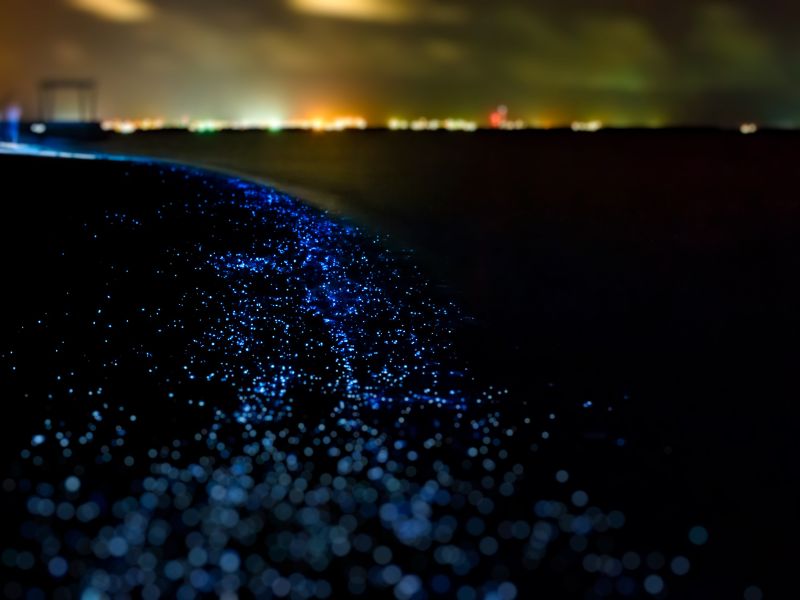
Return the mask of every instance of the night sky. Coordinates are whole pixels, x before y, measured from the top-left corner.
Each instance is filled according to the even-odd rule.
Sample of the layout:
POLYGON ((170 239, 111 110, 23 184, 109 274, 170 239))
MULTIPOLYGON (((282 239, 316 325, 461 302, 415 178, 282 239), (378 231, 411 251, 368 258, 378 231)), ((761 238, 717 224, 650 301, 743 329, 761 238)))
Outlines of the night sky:
POLYGON ((484 121, 492 106, 508 104, 510 117, 555 124, 577 119, 598 119, 616 125, 733 124, 748 121, 778 125, 800 124, 800 4, 787 0, 742 0, 725 2, 642 0, 461 0, 35 0, 4 0, 0 25, 0 103, 21 102, 28 117, 35 113, 35 84, 43 77, 93 77, 99 82, 101 117, 263 119, 360 114, 377 123, 392 117, 460 117, 484 121))

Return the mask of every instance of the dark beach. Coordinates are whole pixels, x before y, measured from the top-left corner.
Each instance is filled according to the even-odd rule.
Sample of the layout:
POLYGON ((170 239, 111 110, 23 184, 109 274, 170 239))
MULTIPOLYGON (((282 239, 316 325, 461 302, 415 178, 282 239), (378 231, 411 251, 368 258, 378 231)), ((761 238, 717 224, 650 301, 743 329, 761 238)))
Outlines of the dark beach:
MULTIPOLYGON (((770 131, 750 136, 708 130, 582 134, 551 132, 453 134, 347 133, 140 134, 71 149, 154 156, 205 165, 283 183, 347 222, 390 237, 363 250, 369 264, 383 264, 382 251, 401 262, 400 281, 410 281, 416 298, 434 298, 443 307, 454 298, 467 316, 428 338, 453 337, 453 365, 469 364, 476 398, 489 385, 510 391, 496 402, 504 424, 533 423, 506 446, 509 474, 518 463, 527 471, 510 497, 484 487, 496 507, 483 515, 487 532, 500 528, 506 509, 518 521, 537 520, 533 503, 562 493, 554 474, 568 469, 570 491, 586 489, 593 505, 626 514, 621 531, 599 531, 581 551, 563 535, 533 568, 512 542, 490 555, 503 569, 493 571, 485 564, 457 579, 489 594, 511 580, 522 597, 609 597, 739 598, 752 585, 769 597, 782 597, 798 554, 797 379, 800 240, 795 168, 800 135, 770 131), (621 557, 634 548, 645 564, 629 576, 595 566, 587 555, 621 557), (688 537, 695 525, 708 529, 709 541, 698 547, 688 537), (690 573, 678 576, 670 566, 676 556, 691 561, 690 573), (653 573, 662 578, 663 589, 644 584, 653 573)), ((41 359, 41 350, 84 336, 80 323, 54 322, 39 333, 36 316, 87 310, 108 284, 154 303, 213 285, 177 268, 175 278, 150 279, 149 265, 166 267, 164 249, 182 245, 234 252, 236 230, 215 224, 214 215, 183 219, 180 208, 226 195, 229 182, 164 165, 1 157, 0 168, 7 181, 22 182, 22 195, 4 199, 3 236, 8 308, 3 319, 5 364, 4 398, 16 418, 3 420, 5 456, 18 456, 51 410, 61 415, 46 383, 66 367, 88 386, 102 379, 132 406, 171 387, 161 378, 141 379, 147 369, 179 370, 186 342, 196 336, 192 326, 169 335, 159 362, 142 355, 125 363, 131 343, 161 345, 161 339, 122 335, 109 352, 83 339, 75 366, 41 359), (118 360, 124 365, 110 374, 97 362, 118 360), (125 263, 126 277, 100 269, 125 263), (87 242, 87 232, 100 234, 99 247, 87 242), (62 268, 57 256, 76 252, 62 268), (157 280, 158 293, 141 291, 157 280), (64 300, 68 288, 80 299, 64 300)), ((145 428, 129 438, 132 456, 203 427, 210 414, 184 417, 186 406, 145 403, 135 409, 145 428)), ((482 476, 463 465, 470 439, 416 409, 408 416, 411 445, 439 432, 452 441, 435 451, 438 460, 459 466, 461 479, 478 487, 482 476)), ((433 586, 434 568, 420 558, 428 549, 396 550, 396 541, 384 540, 404 573, 416 573, 429 597, 452 597, 456 590, 433 586)), ((318 393, 305 391, 287 426, 328 416, 318 393)), ((4 465, 19 477, 66 476, 68 459, 46 464, 43 473, 27 459, 4 465)), ((336 597, 349 593, 345 558, 322 571, 336 597)), ((379 428, 395 429, 396 405, 358 416, 379 428)), ((130 299, 109 304, 113 322, 125 321, 138 304, 130 299)), ((183 399, 222 394, 220 382, 195 385, 183 399)), ((29 519, 16 491, 4 500, 15 521, 29 519)), ((401 596, 417 584, 408 579, 406 589, 365 587, 366 593, 401 596)), ((84 487, 110 476, 102 467, 87 466, 84 487)), ((105 489, 107 496, 133 494, 122 476, 105 489)), ((8 581, 37 579, 47 566, 9 574, 8 581)), ((471 405, 465 418, 484 419, 496 409, 471 405)), ((73 585, 63 579, 41 587, 44 594, 73 585)), ((335 246, 345 257, 362 251, 349 242, 335 246)), ((334 359, 310 356, 307 372, 334 359)), ((378 279, 388 289, 397 289, 397 280, 378 279)), ((452 544, 471 547, 466 533, 452 544)))

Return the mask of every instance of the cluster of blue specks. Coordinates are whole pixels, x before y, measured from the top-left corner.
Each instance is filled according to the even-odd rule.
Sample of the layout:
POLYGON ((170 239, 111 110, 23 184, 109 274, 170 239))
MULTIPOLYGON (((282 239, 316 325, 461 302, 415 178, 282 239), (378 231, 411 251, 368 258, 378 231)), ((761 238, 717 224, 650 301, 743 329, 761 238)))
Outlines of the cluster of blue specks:
MULTIPOLYGON (((244 249, 204 252, 204 244, 199 241, 191 258, 204 257, 195 268, 210 270, 219 280, 213 291, 195 289, 187 295, 202 294, 199 303, 204 314, 213 315, 187 354, 191 361, 186 370, 193 376, 233 381, 242 386, 236 416, 242 423, 259 419, 272 420, 291 413, 292 389, 300 387, 336 399, 334 405, 343 409, 364 402, 374 407, 391 402, 420 402, 463 409, 468 398, 451 343, 457 312, 450 303, 433 301, 426 291, 429 285, 407 261, 402 262, 358 231, 272 190, 239 181, 228 182, 239 191, 235 199, 219 201, 224 205, 234 203, 237 210, 226 222, 233 235, 249 241, 244 249)), ((199 208, 206 215, 214 210, 213 205, 199 208)))
MULTIPOLYGON (((670 582, 691 573, 691 547, 705 544, 709 534, 700 526, 683 535, 686 554, 626 548, 617 538, 626 522, 624 513, 598 506, 565 469, 549 470, 538 458, 550 444, 553 413, 542 422, 503 411, 504 389, 476 384, 453 342, 461 317, 409 262, 353 228, 268 188, 178 168, 130 165, 136 178, 156 171, 167 186, 181 181, 195 196, 106 210, 84 224, 86 244, 97 244, 96 284, 80 290, 82 306, 73 306, 76 289, 53 298, 53 314, 62 309, 62 321, 44 319, 38 326, 55 328, 56 376, 30 397, 49 411, 20 454, 18 474, 3 480, 4 491, 15 494, 25 514, 19 534, 0 557, 10 576, 2 591, 7 598, 194 598, 203 596, 284 598, 387 597, 405 600, 436 598, 512 600, 537 594, 665 597, 670 582)), ((11 349, 4 357, 14 371, 17 358, 11 349)), ((37 326, 21 325, 22 338, 37 326)))

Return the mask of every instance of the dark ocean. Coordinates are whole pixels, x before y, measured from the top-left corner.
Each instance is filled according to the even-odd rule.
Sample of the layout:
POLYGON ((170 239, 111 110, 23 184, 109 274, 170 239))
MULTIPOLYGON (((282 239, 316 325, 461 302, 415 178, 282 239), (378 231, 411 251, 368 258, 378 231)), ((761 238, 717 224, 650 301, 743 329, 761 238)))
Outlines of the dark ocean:
MULTIPOLYGON (((798 133, 767 132, 746 136, 726 131, 667 131, 414 133, 372 131, 345 133, 245 132, 198 135, 180 132, 143 133, 93 142, 49 141, 53 147, 114 155, 145 156, 196 165, 267 183, 329 213, 338 224, 360 228, 382 248, 419 268, 434 297, 457 304, 465 317, 451 335, 477 381, 509 391, 501 400, 508 420, 559 414, 545 433, 557 437, 545 458, 519 450, 541 442, 542 427, 514 451, 526 469, 556 471, 563 463, 599 506, 612 506, 626 515, 627 544, 638 545, 645 572, 629 591, 613 568, 590 561, 541 563, 548 577, 509 569, 486 576, 496 597, 505 578, 530 597, 538 591, 580 597, 761 598, 785 598, 799 554, 797 505, 800 500, 797 361, 800 350, 800 196, 797 192, 798 133), (691 571, 662 586, 646 575, 668 572, 675 556, 691 560, 691 571), (559 587, 575 568, 585 574, 604 571, 609 583, 559 587), (699 526, 709 539, 698 545, 699 526)), ((28 276, 30 248, 20 256, 18 240, 36 235, 34 214, 56 204, 65 215, 85 190, 86 206, 99 206, 120 194, 122 163, 84 162, 75 170, 39 159, 3 159, 5 180, 25 183, 4 201, 28 207, 9 211, 4 228, 18 230, 3 249, 11 268, 7 295, 28 276)), ((167 176, 148 176, 122 195, 126 210, 149 197, 191 203, 195 191, 167 176)), ((420 589, 436 597, 456 594, 439 579, 429 592, 422 567, 420 589)), ((534 498, 531 486, 517 489, 516 508, 534 498)), ((591 556, 609 557, 622 548, 609 541, 591 556)), ((414 597, 416 583, 394 590, 396 598, 414 597)), ((184 235, 178 218, 174 235, 184 235)))

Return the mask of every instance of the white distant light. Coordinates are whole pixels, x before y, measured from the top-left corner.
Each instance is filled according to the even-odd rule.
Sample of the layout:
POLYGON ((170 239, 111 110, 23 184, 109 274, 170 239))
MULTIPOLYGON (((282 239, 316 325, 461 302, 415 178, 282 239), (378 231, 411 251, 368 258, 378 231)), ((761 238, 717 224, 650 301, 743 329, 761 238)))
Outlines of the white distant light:
POLYGON ((472 121, 468 121, 461 119, 446 119, 444 122, 444 127, 449 131, 464 131, 471 132, 477 130, 477 123, 472 121))
POLYGON ((188 128, 191 132, 198 133, 213 133, 226 126, 223 122, 212 120, 197 120, 190 123, 188 128))
POLYGON ((603 123, 598 120, 594 120, 585 122, 576 121, 571 124, 572 131, 577 132, 594 132, 598 131, 603 128, 603 123))
POLYGON ((151 130, 163 128, 163 121, 147 119, 141 120, 116 120, 106 120, 101 123, 101 128, 105 131, 111 131, 125 135, 134 133, 139 130, 151 130))
POLYGON ((31 132, 38 135, 44 134, 47 130, 47 126, 43 123, 33 123, 30 127, 31 132))
POLYGON ((429 119, 421 117, 410 121, 403 119, 393 118, 388 121, 388 128, 393 131, 403 130, 422 131, 437 131, 443 129, 450 131, 464 131, 471 132, 477 130, 478 126, 476 122, 455 118, 435 119, 429 119))
POLYGON ((126 135, 134 133, 137 129, 135 124, 129 121, 126 121, 119 124, 117 131, 118 133, 126 135))
POLYGON ((757 125, 753 123, 743 123, 739 129, 741 133, 746 135, 756 133, 758 129, 757 125))
POLYGON ((516 120, 506 120, 501 123, 498 127, 499 129, 509 131, 521 130, 527 128, 527 124, 521 118, 516 120))
POLYGON ((364 118, 355 116, 346 116, 344 117, 339 117, 325 124, 325 129, 331 131, 342 131, 350 129, 356 129, 361 130, 366 129, 367 123, 364 118))
POLYGON ((425 118, 418 118, 411 122, 411 129, 414 131, 422 131, 428 129, 428 120, 425 118))

